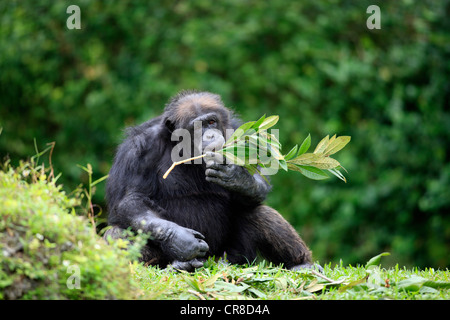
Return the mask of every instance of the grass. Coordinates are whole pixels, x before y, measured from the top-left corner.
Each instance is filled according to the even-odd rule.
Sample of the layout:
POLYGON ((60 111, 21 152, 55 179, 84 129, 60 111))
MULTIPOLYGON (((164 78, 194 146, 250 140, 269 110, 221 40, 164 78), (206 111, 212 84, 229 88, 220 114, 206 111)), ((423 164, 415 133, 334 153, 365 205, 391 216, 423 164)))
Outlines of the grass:
POLYGON ((147 299, 170 300, 249 300, 253 299, 268 300, 373 300, 385 299, 406 300, 429 300, 450 299, 450 272, 430 268, 423 270, 402 268, 397 265, 393 268, 385 269, 377 265, 361 266, 325 265, 323 274, 308 270, 297 272, 291 271, 262 262, 258 264, 241 266, 237 265, 228 265, 221 262, 217 263, 210 259, 204 266, 192 273, 182 272, 176 272, 156 267, 146 267, 141 264, 134 263, 131 269, 142 290, 141 298, 147 299))

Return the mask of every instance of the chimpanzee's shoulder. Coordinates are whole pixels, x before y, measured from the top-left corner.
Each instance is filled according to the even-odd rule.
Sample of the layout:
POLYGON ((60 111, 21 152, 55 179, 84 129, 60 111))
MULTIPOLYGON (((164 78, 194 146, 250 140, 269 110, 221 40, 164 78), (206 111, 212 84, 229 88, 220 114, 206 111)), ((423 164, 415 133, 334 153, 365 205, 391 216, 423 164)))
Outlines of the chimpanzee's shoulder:
POLYGON ((162 115, 157 117, 149 120, 139 125, 132 127, 126 128, 126 137, 122 144, 119 148, 126 149, 127 152, 131 150, 137 155, 141 155, 150 151, 155 151, 159 149, 166 144, 167 137, 168 133, 167 129, 164 125, 162 119, 162 115))

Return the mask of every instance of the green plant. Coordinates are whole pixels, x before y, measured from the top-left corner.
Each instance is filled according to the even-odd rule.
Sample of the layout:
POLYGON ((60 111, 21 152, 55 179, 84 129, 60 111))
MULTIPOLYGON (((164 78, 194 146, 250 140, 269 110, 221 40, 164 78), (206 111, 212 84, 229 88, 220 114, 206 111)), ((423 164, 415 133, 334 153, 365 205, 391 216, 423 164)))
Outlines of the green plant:
MULTIPOLYGON (((270 170, 275 166, 275 171, 280 167, 286 171, 291 170, 299 172, 308 178, 315 180, 322 180, 329 177, 323 170, 327 170, 346 183, 345 178, 339 170, 339 168, 343 168, 338 161, 329 156, 344 148, 351 138, 347 136, 336 137, 336 134, 330 139, 328 135, 320 141, 313 153, 307 153, 311 143, 310 135, 306 138, 300 146, 296 145, 284 156, 281 152, 281 144, 274 134, 267 132, 267 130, 275 125, 279 120, 279 116, 271 116, 267 117, 264 115, 259 120, 247 122, 241 125, 228 139, 217 153, 228 159, 231 163, 243 166, 252 174, 257 172, 261 174, 259 167, 270 170)), ((186 162, 205 157, 206 153, 202 155, 179 161, 173 163, 163 176, 164 179, 168 176, 175 166, 186 162)))
POLYGON ((86 198, 85 208, 84 209, 95 231, 98 221, 95 220, 96 215, 100 216, 102 212, 102 208, 99 206, 92 203, 92 198, 95 191, 94 187, 99 183, 107 179, 109 175, 106 175, 92 182, 93 169, 92 171, 92 165, 88 163, 85 168, 80 165, 76 165, 88 174, 88 184, 87 188, 78 187, 82 190, 81 191, 86 198), (95 207, 99 208, 99 212, 95 213, 95 207))

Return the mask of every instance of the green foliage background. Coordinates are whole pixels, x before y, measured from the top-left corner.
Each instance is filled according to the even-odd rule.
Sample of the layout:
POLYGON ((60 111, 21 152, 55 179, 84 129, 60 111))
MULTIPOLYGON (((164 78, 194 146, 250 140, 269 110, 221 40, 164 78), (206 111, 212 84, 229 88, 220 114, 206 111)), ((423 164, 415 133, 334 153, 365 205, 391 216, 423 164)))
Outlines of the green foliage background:
MULTIPOLYGON (((361 263, 380 251, 391 251, 391 260, 406 265, 444 267, 450 266, 450 158, 448 148, 450 144, 450 19, 450 4, 448 0, 356 1, 240 1, 45 1, 0 1, 0 125, 3 129, 0 139, 0 157, 8 156, 15 161, 34 155, 34 137, 41 151, 48 142, 57 142, 51 161, 67 189, 73 189, 85 175, 75 164, 91 163, 98 178, 108 173, 116 147, 126 126, 137 124, 160 114, 166 101, 179 90, 193 88, 215 92, 246 121, 258 119, 262 114, 279 114, 280 141, 288 148, 302 141, 310 132, 315 146, 326 134, 351 135, 353 140, 336 158, 349 170, 347 185, 335 178, 324 182, 310 181, 299 174, 281 172, 271 178, 274 188, 267 202, 278 209, 297 229, 311 247, 317 260, 323 262, 343 260, 347 263, 361 263), (370 30, 366 28, 367 7, 373 3, 381 7, 381 30, 370 30), (66 28, 67 6, 80 5, 82 30, 70 30, 66 28)), ((104 184, 100 184, 95 201, 104 205, 104 184)))

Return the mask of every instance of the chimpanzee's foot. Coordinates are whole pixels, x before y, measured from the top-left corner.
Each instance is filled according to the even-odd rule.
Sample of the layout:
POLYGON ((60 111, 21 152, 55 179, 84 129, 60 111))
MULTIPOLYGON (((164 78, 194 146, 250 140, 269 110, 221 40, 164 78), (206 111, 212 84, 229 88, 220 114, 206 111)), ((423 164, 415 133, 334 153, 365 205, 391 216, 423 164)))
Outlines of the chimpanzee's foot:
POLYGON ((181 270, 191 272, 198 268, 202 267, 205 261, 204 259, 191 259, 193 260, 185 261, 180 261, 176 260, 172 262, 173 263, 167 266, 168 269, 181 270))

